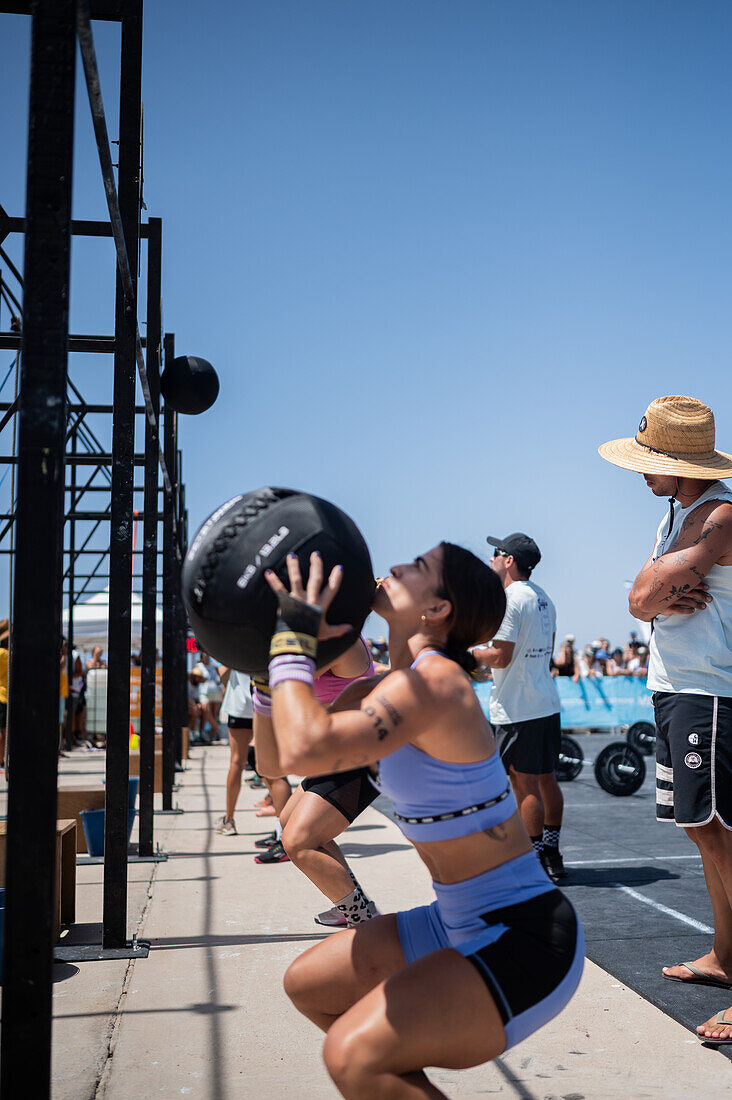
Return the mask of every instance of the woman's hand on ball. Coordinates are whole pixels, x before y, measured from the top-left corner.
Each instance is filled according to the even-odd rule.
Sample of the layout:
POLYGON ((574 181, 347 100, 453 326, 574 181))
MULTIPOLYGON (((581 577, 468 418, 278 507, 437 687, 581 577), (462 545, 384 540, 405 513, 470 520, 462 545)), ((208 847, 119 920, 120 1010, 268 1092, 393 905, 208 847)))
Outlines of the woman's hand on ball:
MULTIPOLYGON (((340 624, 332 625, 326 622, 326 613, 341 586, 343 575, 342 566, 338 565, 333 568, 325 585, 322 557, 315 551, 311 554, 307 586, 303 584, 299 560, 295 554, 288 554, 287 559, 287 568, 290 587, 289 595, 320 609, 322 613, 318 635, 319 641, 340 637, 352 630, 352 626, 348 624, 340 624)), ((268 584, 277 597, 282 593, 287 593, 287 588, 273 570, 266 570, 265 575, 268 584)))

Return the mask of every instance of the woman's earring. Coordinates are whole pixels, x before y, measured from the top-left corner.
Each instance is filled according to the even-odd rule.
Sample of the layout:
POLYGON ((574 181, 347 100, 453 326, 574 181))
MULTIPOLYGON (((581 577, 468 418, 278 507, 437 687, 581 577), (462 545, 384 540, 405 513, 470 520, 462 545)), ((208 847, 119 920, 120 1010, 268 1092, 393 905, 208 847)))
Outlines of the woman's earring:
POLYGON ((422 614, 421 619, 422 623, 426 623, 426 616, 422 614))

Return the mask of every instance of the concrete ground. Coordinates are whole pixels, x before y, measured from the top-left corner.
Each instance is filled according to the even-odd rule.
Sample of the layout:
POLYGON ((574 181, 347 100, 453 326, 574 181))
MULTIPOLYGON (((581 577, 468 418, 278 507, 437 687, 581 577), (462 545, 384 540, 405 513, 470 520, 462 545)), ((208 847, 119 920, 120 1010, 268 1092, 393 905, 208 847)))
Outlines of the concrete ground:
MULTIPOLYGON (((320 1060, 321 1036, 287 1001, 280 984, 284 968, 306 947, 328 934, 312 918, 328 904, 292 864, 255 865, 253 840, 271 828, 271 819, 257 819, 253 806, 260 793, 243 786, 237 814, 238 836, 222 838, 212 828, 222 808, 229 747, 223 745, 194 749, 175 798, 184 814, 155 817, 156 836, 170 857, 164 864, 129 864, 129 931, 153 942, 147 960, 58 964, 54 993, 53 1100, 116 1100, 181 1095, 202 1100, 249 1098, 322 1100, 338 1096, 320 1060)), ((702 1047, 689 1031, 596 965, 588 961, 578 994, 559 1018, 492 1064, 461 1072, 429 1070, 430 1078, 450 1097, 466 1100, 493 1095, 531 1100, 665 1097, 705 1098, 732 1093, 732 1067, 719 1052, 702 1047)), ((384 912, 430 900, 430 881, 421 863, 392 822, 371 807, 344 836, 342 844, 356 874, 384 912)), ((66 941, 88 942, 100 937, 103 867, 78 866, 78 924, 67 933, 66 941)), ((61 764, 64 782, 76 782, 102 774, 103 755, 75 753, 61 764)))

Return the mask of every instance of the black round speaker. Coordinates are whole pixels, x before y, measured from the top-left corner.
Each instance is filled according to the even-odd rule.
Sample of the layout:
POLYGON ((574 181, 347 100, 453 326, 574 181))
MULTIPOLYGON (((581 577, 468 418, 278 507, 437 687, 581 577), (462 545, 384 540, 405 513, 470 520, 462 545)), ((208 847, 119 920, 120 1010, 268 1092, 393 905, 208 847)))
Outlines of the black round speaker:
POLYGON ((325 579, 336 564, 343 565, 343 583, 327 613, 328 623, 350 623, 354 629, 342 637, 318 643, 318 665, 322 667, 336 659, 356 641, 371 607, 376 588, 368 546, 354 522, 335 505, 312 495, 290 489, 267 487, 236 497, 222 505, 204 522, 191 543, 182 571, 183 595, 191 626, 203 649, 227 666, 251 674, 262 674, 268 667, 270 642, 276 619, 276 599, 263 575, 269 567, 288 585, 286 558, 291 551, 298 556, 304 582, 308 576, 310 554, 317 549, 323 560, 325 579))
POLYGON ((160 380, 161 392, 167 404, 177 412, 190 415, 199 414, 209 409, 217 399, 219 392, 219 379, 211 363, 199 357, 191 356, 179 356, 166 365, 160 380))

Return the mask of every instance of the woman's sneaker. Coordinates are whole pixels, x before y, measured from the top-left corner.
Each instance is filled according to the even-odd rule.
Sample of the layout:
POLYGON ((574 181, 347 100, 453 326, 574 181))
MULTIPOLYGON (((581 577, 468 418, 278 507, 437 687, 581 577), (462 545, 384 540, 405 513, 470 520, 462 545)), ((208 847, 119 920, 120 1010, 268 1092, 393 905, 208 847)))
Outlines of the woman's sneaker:
POLYGON ((217 833, 221 835, 237 835, 237 830, 233 819, 228 821, 223 815, 217 822, 216 827, 217 833))
POLYGON ((278 863, 288 861, 290 857, 287 854, 282 844, 281 840, 277 840, 270 848, 255 857, 255 862, 261 864, 278 863))
POLYGON ((315 923, 328 927, 347 927, 347 920, 344 914, 339 911, 335 906, 329 910, 314 916, 315 923))
POLYGON ((277 841, 277 833, 274 831, 266 836, 254 841, 254 846, 258 848, 271 848, 277 841))

